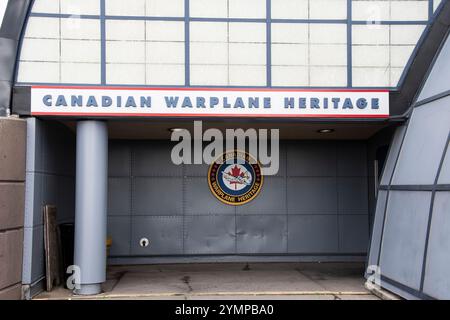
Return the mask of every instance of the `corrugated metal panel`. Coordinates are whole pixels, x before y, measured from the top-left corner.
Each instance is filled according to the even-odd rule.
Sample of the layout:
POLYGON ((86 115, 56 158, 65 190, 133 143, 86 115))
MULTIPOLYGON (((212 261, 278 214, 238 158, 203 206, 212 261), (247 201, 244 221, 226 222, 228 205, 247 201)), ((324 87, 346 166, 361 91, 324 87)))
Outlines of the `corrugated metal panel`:
POLYGON ((289 254, 320 254, 329 255, 361 254, 366 251, 368 235, 368 216, 366 146, 363 142, 301 141, 281 142, 280 169, 277 175, 265 177, 261 193, 252 201, 242 206, 234 207, 222 203, 211 194, 207 181, 208 165, 173 165, 170 159, 171 143, 162 141, 110 141, 109 192, 109 233, 113 238, 111 256, 142 256, 268 254, 284 255, 289 254), (150 245, 142 248, 138 241, 143 237, 149 237, 150 245), (127 252, 127 243, 131 250, 127 252))

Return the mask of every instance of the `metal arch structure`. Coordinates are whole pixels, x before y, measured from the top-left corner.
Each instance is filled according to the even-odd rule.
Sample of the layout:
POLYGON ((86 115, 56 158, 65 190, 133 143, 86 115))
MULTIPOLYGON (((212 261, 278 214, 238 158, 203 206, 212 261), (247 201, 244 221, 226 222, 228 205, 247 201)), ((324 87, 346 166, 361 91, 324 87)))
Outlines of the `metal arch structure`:
MULTIPOLYGON (((433 31, 443 35, 441 42, 433 44, 437 46, 437 53, 430 57, 425 77, 421 79, 410 79, 410 81, 420 81, 419 89, 413 96, 407 112, 408 120, 395 132, 379 189, 379 196, 377 200, 375 218, 368 259, 368 266, 378 266, 381 286, 405 298, 412 299, 449 299, 450 295, 448 278, 445 271, 450 261, 447 247, 450 243, 449 233, 450 221, 448 214, 450 202, 450 148, 450 112, 448 105, 450 89, 446 80, 450 66, 450 40, 449 36, 450 4, 447 2, 433 31), (408 198, 412 201, 400 201, 408 198)), ((426 57, 418 56, 418 63, 426 57)))
MULTIPOLYGON (((0 56, 0 115, 9 114, 9 110, 12 106, 12 112, 21 115, 28 115, 27 111, 29 103, 29 87, 32 83, 21 83, 16 86, 17 67, 20 56, 21 43, 26 27, 28 16, 49 16, 62 17, 66 15, 56 14, 32 13, 34 0, 9 0, 4 22, 0 31, 1 48, 5 48, 3 56, 0 56)), ((433 1, 429 0, 429 17, 427 21, 381 21, 380 24, 422 24, 427 26, 404 70, 397 87, 390 88, 390 99, 391 113, 394 119, 405 119, 405 113, 410 106, 429 65, 437 50, 445 34, 444 29, 448 26, 449 6, 448 1, 444 0, 433 14, 433 1)), ((351 16, 352 8, 352 0, 347 0, 347 18, 343 20, 295 20, 290 22, 333 23, 347 24, 347 84, 346 88, 352 88, 352 26, 367 23, 363 21, 353 21, 351 16)), ((106 85, 105 70, 105 20, 112 17, 106 16, 104 0, 100 0, 100 16, 80 16, 80 18, 96 18, 100 20, 102 39, 101 85, 106 85)), ((185 29, 185 51, 186 57, 185 86, 190 86, 189 63, 189 31, 185 29)), ((204 20, 209 21, 224 20, 220 18, 193 18, 185 11, 185 16, 178 18, 166 18, 170 20, 184 21, 187 26, 190 21, 204 20)), ((272 87, 271 78, 271 46, 268 40, 267 45, 267 87, 272 87)), ((271 0, 267 0, 266 5, 268 13, 264 19, 254 19, 266 24, 269 30, 271 22, 284 22, 279 19, 273 19, 270 14, 271 0)), ((189 0, 185 0, 185 10, 189 8, 189 0)), ((230 19, 234 21, 245 21, 250 19, 230 19)), ((269 41, 271 36, 269 31, 266 36, 269 41)), ((158 17, 157 20, 165 20, 165 17, 158 17)), ((152 19, 155 17, 147 17, 144 19, 152 19)), ((131 17, 119 17, 122 19, 131 17)))
POLYGON ((0 116, 5 116, 9 115, 9 109, 11 105, 12 90, 14 83, 14 79, 16 72, 17 63, 20 49, 27 18, 32 6, 32 0, 9 0, 6 9, 3 22, 0 28, 0 116))
POLYGON ((432 23, 427 27, 417 45, 400 79, 398 89, 390 92, 390 103, 393 113, 405 118, 412 105, 417 97, 419 91, 430 69, 430 65, 432 64, 449 29, 450 23, 450 2, 446 0, 442 2, 438 10, 432 23))
MULTIPOLYGON (((417 46, 404 72, 399 87, 392 90, 390 96, 393 116, 391 120, 405 121, 409 117, 424 79, 429 75, 428 71, 441 47, 448 32, 450 21, 450 3, 445 0, 428 26, 417 46)), ((7 115, 11 102, 11 97, 20 51, 20 46, 27 20, 33 4, 33 0, 10 0, 8 4, 4 21, 0 30, 0 93, 0 115, 7 115)), ((430 227, 433 221, 433 208, 436 192, 449 192, 448 185, 439 185, 438 180, 447 149, 443 149, 439 154, 429 156, 439 158, 440 164, 434 183, 429 185, 392 185, 392 177, 389 182, 381 185, 380 192, 384 193, 421 191, 433 193, 427 219, 426 240, 422 263, 418 290, 401 280, 388 274, 382 274, 382 284, 387 288, 409 298, 437 298, 442 297, 441 293, 435 293, 427 290, 426 263, 427 257, 432 255, 432 247, 429 243, 430 227)), ((379 238, 373 236, 371 252, 374 247, 379 247, 376 261, 379 265, 383 242, 385 226, 390 223, 386 219, 389 197, 386 196, 384 205, 379 205, 382 209, 378 210, 376 218, 381 219, 381 233, 379 238)), ((19 112, 29 101, 25 87, 18 85, 13 96, 13 112, 25 115, 27 114, 19 112)), ((390 150, 391 156, 395 158, 394 170, 404 163, 399 160, 399 155, 407 138, 408 132, 398 135, 401 141, 397 150, 390 150)), ((438 101, 450 94, 444 91, 434 96, 423 99, 416 103, 417 108, 427 108, 426 104, 438 101)), ((93 279, 87 279, 87 285, 96 284, 102 281, 103 275, 100 271, 93 279)), ((189 17, 184 17, 185 24, 189 22, 189 17)), ((410 118, 409 127, 414 119, 410 118)), ((446 147, 450 143, 447 137, 446 147)), ((264 22, 269 23, 269 16, 264 22)), ((434 274, 439 276, 439 272, 434 274)), ((346 19, 345 23, 349 23, 346 19)), ((347 36, 351 38, 351 34, 347 36)))

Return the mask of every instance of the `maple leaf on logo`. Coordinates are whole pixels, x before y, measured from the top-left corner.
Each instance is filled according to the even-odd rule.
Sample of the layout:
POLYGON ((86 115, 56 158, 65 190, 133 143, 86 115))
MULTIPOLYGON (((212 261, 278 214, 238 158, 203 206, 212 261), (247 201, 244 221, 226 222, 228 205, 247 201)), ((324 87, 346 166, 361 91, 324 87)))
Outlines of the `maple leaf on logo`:
POLYGON ((231 170, 229 174, 234 177, 243 177, 244 175, 244 174, 236 164, 231 170))

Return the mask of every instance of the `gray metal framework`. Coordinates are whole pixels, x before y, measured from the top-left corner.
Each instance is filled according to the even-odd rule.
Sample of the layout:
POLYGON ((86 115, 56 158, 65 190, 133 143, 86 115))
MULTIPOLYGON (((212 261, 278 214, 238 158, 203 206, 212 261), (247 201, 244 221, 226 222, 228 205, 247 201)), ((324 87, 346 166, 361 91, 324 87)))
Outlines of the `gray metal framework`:
MULTIPOLYGON (((409 158, 401 157, 402 151, 407 144, 411 145, 412 138, 407 134, 411 131, 420 129, 412 126, 420 120, 413 115, 406 123, 404 127, 399 128, 389 151, 389 155, 392 163, 384 168, 383 177, 384 181, 379 188, 380 194, 378 201, 374 229, 372 236, 368 264, 381 266, 381 280, 383 286, 407 298, 434 299, 441 297, 448 297, 448 293, 439 292, 437 283, 449 283, 445 280, 446 276, 434 270, 433 279, 428 281, 428 289, 425 285, 430 274, 427 273, 427 267, 430 263, 430 259, 436 259, 436 253, 442 261, 448 260, 447 252, 437 252, 436 243, 429 242, 433 235, 432 228, 433 216, 442 215, 443 207, 436 209, 436 200, 438 193, 441 198, 447 199, 450 192, 450 185, 445 181, 440 182, 442 170, 448 155, 450 140, 450 127, 443 124, 435 124, 439 129, 431 127, 432 122, 428 121, 426 129, 421 126, 421 130, 438 130, 443 134, 447 134, 444 142, 430 141, 430 144, 442 143, 442 147, 427 155, 427 159, 433 160, 437 169, 426 174, 432 174, 432 183, 424 184, 413 183, 409 184, 395 183, 394 178, 399 169, 418 160, 409 158), (413 245, 407 250, 413 250, 421 260, 414 267, 417 272, 414 277, 417 287, 407 284, 402 280, 394 277, 386 276, 382 259, 383 243, 386 239, 386 228, 395 223, 388 219, 388 206, 391 200, 391 194, 395 192, 410 196, 414 192, 420 192, 424 195, 429 195, 429 200, 423 200, 427 212, 420 211, 425 218, 423 222, 426 227, 415 236, 424 238, 423 249, 413 245), (434 255, 429 253, 434 249, 434 255)), ((442 114, 437 115, 437 109, 432 109, 434 113, 427 114, 442 117, 448 117, 446 101, 449 95, 448 84, 444 83, 440 86, 442 79, 447 77, 447 72, 443 69, 448 68, 449 44, 448 23, 446 27, 446 35, 439 47, 438 53, 433 57, 433 61, 421 85, 421 89, 417 92, 415 101, 409 109, 408 115, 420 109, 441 106, 442 114), (423 94, 427 86, 434 89, 423 94)), ((397 261, 390 264, 388 268, 403 268, 412 261, 397 261)), ((396 241, 402 241, 409 235, 401 234, 396 234, 396 241)), ((407 202, 403 205, 413 214, 413 210, 407 202)), ((444 230, 434 230, 434 234, 448 231, 444 230)), ((410 174, 420 174, 421 169, 410 174)), ((445 245, 446 238, 439 240, 445 245)), ((399 212, 391 212, 391 217, 399 212)))
MULTIPOLYGON (((425 242, 425 248, 423 254, 422 270, 420 284, 420 289, 416 290, 388 277, 381 275, 382 281, 399 288, 403 291, 418 298, 425 299, 435 299, 423 292, 424 286, 426 265, 431 225, 433 214, 434 203, 436 192, 443 191, 450 191, 450 184, 439 184, 438 182, 450 142, 450 130, 449 132, 445 146, 440 157, 439 166, 435 176, 434 183, 427 185, 393 185, 392 179, 395 176, 393 171, 389 180, 389 184, 380 185, 379 190, 383 190, 386 191, 386 199, 382 214, 383 218, 381 233, 378 250, 377 265, 380 265, 384 232, 386 223, 387 210, 389 199, 389 195, 390 191, 402 191, 411 192, 418 191, 431 192, 431 201, 429 209, 428 219, 425 242)), ((407 126, 403 135, 399 150, 401 150, 405 141, 408 128, 407 126)), ((399 151, 396 157, 394 168, 398 163, 400 155, 399 151)), ((430 100, 429 102, 440 99, 439 95, 430 100)), ((422 102, 418 106, 424 105, 422 102)))
MULTIPOLYGON (((199 86, 191 85, 190 80, 190 46, 189 39, 190 35, 189 26, 190 22, 196 22, 200 21, 209 22, 229 22, 266 23, 266 85, 261 87, 281 87, 272 85, 271 44, 271 24, 276 23, 322 24, 342 24, 347 26, 347 85, 341 88, 353 88, 352 77, 352 26, 357 25, 366 25, 368 21, 352 20, 352 0, 347 0, 347 19, 275 19, 271 17, 271 0, 266 0, 266 18, 207 18, 191 17, 189 13, 189 0, 184 0, 185 12, 184 17, 135 16, 118 16, 106 15, 105 8, 105 0, 98 0, 100 3, 100 15, 77 15, 77 18, 84 19, 100 19, 101 51, 101 85, 128 87, 138 87, 140 86, 151 87, 220 87, 218 86, 199 86), (136 20, 159 21, 180 21, 185 23, 185 86, 149 85, 136 84, 130 85, 112 85, 107 83, 106 78, 106 48, 105 25, 105 20, 136 20)), ((433 0, 429 0, 428 20, 420 21, 376 21, 382 25, 431 25, 446 1, 442 2, 436 12, 433 12, 433 0)), ((396 87, 370 87, 371 89, 378 88, 387 88, 395 90, 401 87, 412 60, 425 37, 422 36, 415 48, 405 68, 398 84, 396 87)), ((28 15, 32 17, 65 18, 72 18, 71 14, 33 13, 31 8, 28 15)), ((63 83, 67 85, 100 85, 97 83, 63 83)), ((31 85, 36 83, 25 82, 19 83, 15 82, 19 85, 31 85)), ((228 87, 259 87, 257 86, 225 86, 228 87)), ((42 84, 53 85, 62 83, 39 83, 42 84)), ((284 88, 305 88, 304 86, 300 87, 283 87, 284 88)), ((324 88, 318 87, 308 86, 307 88, 324 88)), ((14 78, 17 79, 17 70, 14 78)), ((21 58, 19 53, 17 59, 21 58)))
MULTIPOLYGON (((381 274, 381 280, 389 284, 399 288, 403 291, 418 298, 425 299, 435 299, 423 292, 425 277, 426 262, 427 258, 429 240, 434 203, 436 192, 441 191, 450 191, 450 185, 446 184, 438 184, 438 181, 450 141, 450 133, 449 133, 445 147, 442 154, 438 170, 436 175, 434 184, 430 185, 381 185, 379 189, 381 190, 385 190, 387 194, 383 212, 383 220, 381 234, 381 239, 383 238, 386 222, 386 213, 389 200, 389 191, 425 191, 432 192, 431 201, 429 211, 426 235, 425 249, 423 255, 422 269, 420 285, 420 289, 416 290, 395 280, 381 274)), ((380 265, 382 246, 383 241, 381 240, 378 248, 377 265, 380 265)), ((396 161, 396 167, 400 153, 399 151, 396 161)), ((401 143, 402 146, 406 132, 401 143)), ((390 182, 391 184, 393 175, 392 173, 390 182)))
POLYGON ((9 108, 11 105, 11 94, 19 56, 18 51, 21 45, 20 43, 23 36, 23 32, 30 7, 31 0, 16 0, 8 2, 3 21, 0 27, 0 112, 0 116, 5 116, 9 114, 9 108))

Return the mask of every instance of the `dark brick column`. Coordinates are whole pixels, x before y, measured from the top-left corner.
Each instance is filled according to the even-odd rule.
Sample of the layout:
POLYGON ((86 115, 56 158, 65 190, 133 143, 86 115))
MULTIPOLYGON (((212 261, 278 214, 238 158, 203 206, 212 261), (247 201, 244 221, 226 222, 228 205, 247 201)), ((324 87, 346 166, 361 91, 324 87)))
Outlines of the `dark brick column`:
POLYGON ((26 121, 13 118, 0 118, 0 299, 21 299, 22 260, 23 256, 23 232, 24 218, 25 170, 26 148, 26 121))

